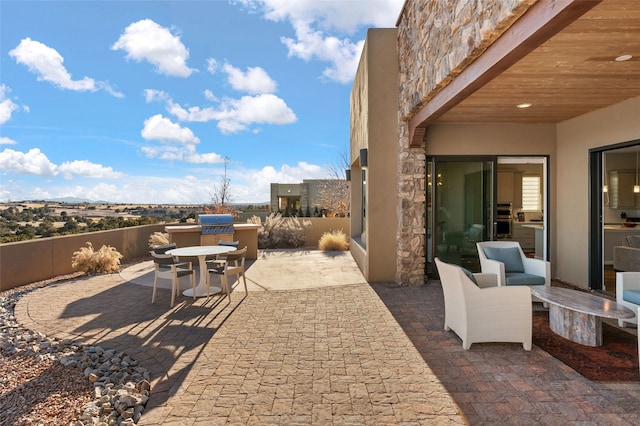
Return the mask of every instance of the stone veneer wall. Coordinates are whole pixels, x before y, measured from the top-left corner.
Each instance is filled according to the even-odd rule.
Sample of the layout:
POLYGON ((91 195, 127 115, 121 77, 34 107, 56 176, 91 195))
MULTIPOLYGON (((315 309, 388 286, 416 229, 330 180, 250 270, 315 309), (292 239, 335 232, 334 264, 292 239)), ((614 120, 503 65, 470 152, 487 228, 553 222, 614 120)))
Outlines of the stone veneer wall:
POLYGON ((398 244, 396 281, 403 285, 418 285, 425 282, 425 190, 426 146, 410 147, 408 122, 412 115, 450 82, 502 34, 538 0, 451 0, 447 1, 407 0, 398 23, 399 79, 399 102, 398 211, 398 244))

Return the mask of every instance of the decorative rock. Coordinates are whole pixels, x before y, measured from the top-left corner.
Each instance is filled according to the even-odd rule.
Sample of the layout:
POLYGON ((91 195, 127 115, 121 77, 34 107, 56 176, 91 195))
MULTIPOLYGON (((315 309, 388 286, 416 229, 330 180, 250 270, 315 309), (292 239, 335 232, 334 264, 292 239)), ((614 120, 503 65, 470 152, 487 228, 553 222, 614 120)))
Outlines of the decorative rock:
MULTIPOLYGON (((22 329, 16 321, 13 311, 18 299, 30 290, 15 293, 8 297, 0 297, 0 352, 8 357, 20 354, 33 355, 39 360, 56 359, 63 365, 76 368, 83 371, 84 376, 94 385, 94 400, 85 406, 81 418, 73 424, 77 426, 87 426, 134 425, 139 421, 150 394, 149 372, 136 361, 124 353, 111 349, 106 350, 99 346, 92 346, 66 339, 59 341, 53 338, 47 338, 44 334, 22 329)), ((28 419, 30 424, 40 424, 39 419, 28 419)))

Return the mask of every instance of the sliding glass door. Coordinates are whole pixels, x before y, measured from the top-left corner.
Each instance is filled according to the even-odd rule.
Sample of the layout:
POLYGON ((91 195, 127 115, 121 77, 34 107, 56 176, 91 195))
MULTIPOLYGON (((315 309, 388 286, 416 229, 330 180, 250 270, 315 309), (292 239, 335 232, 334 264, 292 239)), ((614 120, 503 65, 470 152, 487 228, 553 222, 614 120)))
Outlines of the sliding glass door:
POLYGON ((640 223, 640 194, 634 188, 638 183, 638 174, 640 147, 640 140, 633 140, 613 145, 591 149, 589 153, 589 197, 590 203, 589 226, 589 288, 615 294, 615 275, 618 270, 624 270, 625 266, 616 261, 614 246, 624 245, 623 240, 628 236, 640 233, 638 226, 628 227, 621 224, 625 222, 640 223))
POLYGON ((494 239, 496 224, 495 220, 496 164, 496 157, 472 157, 445 156, 427 158, 427 185, 426 250, 427 256, 426 267, 428 276, 438 276, 432 261, 437 257, 446 262, 460 265, 477 273, 480 269, 477 253, 476 242, 494 239))

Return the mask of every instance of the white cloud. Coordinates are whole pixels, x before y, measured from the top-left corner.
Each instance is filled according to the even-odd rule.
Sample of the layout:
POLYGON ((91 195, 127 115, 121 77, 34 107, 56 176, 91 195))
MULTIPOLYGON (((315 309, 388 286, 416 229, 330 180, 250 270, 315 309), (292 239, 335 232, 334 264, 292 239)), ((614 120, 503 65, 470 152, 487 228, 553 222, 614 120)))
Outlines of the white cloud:
POLYGON ((17 63, 27 66, 31 72, 38 74, 38 81, 48 81, 62 88, 79 91, 93 91, 97 90, 93 78, 85 77, 81 80, 72 80, 71 76, 63 65, 64 59, 55 49, 51 48, 40 42, 26 38, 20 41, 18 46, 9 52, 9 55, 15 59, 17 63))
POLYGON ((147 103, 158 102, 162 102, 167 100, 171 98, 170 97, 169 94, 163 91, 154 89, 145 89, 144 91, 145 95, 145 99, 147 103))
POLYGON ((214 102, 218 102, 219 100, 212 91, 207 89, 207 90, 204 91, 204 95, 207 100, 214 102))
POLYGON ((230 172, 231 192, 234 197, 234 201, 241 202, 264 202, 270 200, 270 183, 300 183, 305 179, 320 179, 329 177, 329 172, 320 166, 303 162, 299 162, 296 166, 292 166, 285 164, 278 169, 272 166, 267 166, 257 170, 243 170, 236 172, 232 168, 230 172))
POLYGON ((224 163, 224 157, 216 153, 196 153, 194 152, 186 157, 186 161, 190 163, 205 164, 219 164, 224 163))
POLYGON ((205 108, 193 107, 187 109, 172 101, 167 102, 167 111, 181 121, 192 122, 199 122, 218 121, 218 127, 223 134, 230 134, 246 130, 250 126, 256 124, 268 124, 281 125, 294 123, 297 119, 295 114, 282 99, 272 94, 264 94, 256 96, 245 96, 239 99, 227 98, 223 99, 218 107, 209 107, 205 108))
POLYGON ((166 106, 168 112, 176 117, 181 121, 192 122, 206 122, 219 119, 220 113, 212 107, 203 108, 197 107, 190 107, 187 109, 169 99, 166 106))
POLYGON ((147 140, 156 140, 164 142, 175 142, 185 144, 198 144, 200 141, 190 129, 185 127, 182 127, 178 124, 174 123, 169 119, 164 117, 160 114, 157 114, 144 121, 144 126, 141 132, 142 137, 147 140))
POLYGON ((76 91, 89 91, 94 92, 101 89, 116 97, 122 97, 123 95, 117 92, 106 82, 97 82, 93 79, 85 76, 82 80, 73 80, 71 75, 63 65, 64 59, 56 50, 42 43, 28 38, 22 39, 17 47, 9 51, 9 55, 15 59, 17 63, 27 66, 31 72, 37 75, 38 81, 47 81, 62 89, 66 89, 76 91))
POLYGON ((201 164, 219 164, 224 162, 224 157, 216 153, 200 153, 196 152, 196 146, 191 144, 177 146, 167 145, 153 147, 147 146, 141 148, 142 153, 149 158, 157 158, 169 161, 183 161, 188 163, 201 164))
POLYGON ((252 94, 262 94, 273 93, 276 91, 277 85, 275 81, 271 79, 265 70, 260 67, 249 67, 246 72, 243 73, 240 69, 228 64, 223 65, 223 70, 228 76, 228 81, 235 90, 242 91, 252 94))
POLYGON ((17 144, 17 142, 7 137, 1 136, 0 137, 0 145, 13 145, 17 144))
POLYGON ((0 168, 5 172, 13 172, 19 174, 27 174, 45 176, 54 176, 56 173, 56 165, 51 162, 44 153, 37 148, 33 148, 26 153, 10 149, 6 149, 0 153, 0 168))
POLYGON ((213 58, 209 58, 208 60, 207 58, 207 71, 212 74, 214 74, 216 73, 218 69, 218 65, 217 61, 213 58))
POLYGON ((290 57, 296 57, 308 61, 315 59, 332 64, 323 71, 323 76, 331 80, 343 83, 348 83, 354 78, 364 43, 363 40, 354 43, 347 39, 342 39, 332 36, 327 36, 319 31, 314 31, 305 25, 301 24, 295 28, 297 40, 284 37, 280 40, 288 47, 290 57))
POLYGON ((118 179, 123 177, 123 173, 115 172, 111 167, 107 167, 85 160, 76 160, 62 163, 57 170, 65 176, 65 178, 70 179, 75 175, 77 175, 95 179, 118 179))
POLYGON ((271 94, 264 94, 257 96, 245 96, 240 99, 224 99, 222 106, 222 115, 217 127, 224 133, 233 133, 247 128, 247 126, 254 124, 274 124, 281 125, 294 123, 297 119, 294 113, 281 98, 271 94))
POLYGON ((0 102, 0 124, 3 124, 7 122, 11 119, 12 113, 18 109, 18 105, 13 102, 9 99, 5 99, 0 102))
POLYGON ((336 1, 265 0, 235 0, 234 2, 254 11, 262 12, 266 19, 277 22, 289 21, 296 33, 296 39, 281 37, 282 42, 289 48, 289 57, 297 57, 306 61, 319 60, 330 64, 323 72, 324 77, 337 82, 346 83, 353 80, 363 45, 363 40, 353 41, 346 37, 342 38, 330 33, 351 34, 361 27, 394 27, 405 0, 336 1))
POLYGON ((123 50, 127 53, 126 58, 141 61, 145 60, 155 66, 158 72, 169 76, 184 77, 190 76, 194 70, 188 67, 186 63, 189 56, 189 52, 180 39, 179 35, 175 35, 168 29, 161 26, 149 19, 145 19, 133 23, 128 26, 120 37, 112 46, 111 50, 123 50))
POLYGON ((123 98, 125 97, 123 93, 116 91, 108 82, 102 81, 98 81, 97 83, 96 81, 96 86, 111 95, 118 98, 123 98))
POLYGON ((37 148, 32 148, 26 153, 6 148, 0 155, 0 167, 5 173, 9 172, 17 174, 47 176, 56 176, 62 173, 65 178, 70 179, 76 176, 80 176, 95 179, 118 179, 124 176, 122 173, 114 171, 111 167, 107 167, 85 160, 78 160, 65 162, 58 166, 50 161, 46 155, 37 148))
POLYGON ((12 90, 7 86, 3 84, 0 84, 0 124, 3 124, 10 120, 13 112, 19 109, 19 106, 6 96, 12 90))
POLYGON ((352 33, 362 26, 385 27, 394 27, 405 0, 392 0, 340 1, 336 0, 328 1, 274 0, 235 0, 234 2, 254 10, 263 12, 266 19, 278 22, 287 20, 294 24, 301 23, 314 23, 320 28, 327 31, 334 30, 344 33, 352 33))
MULTIPOLYGON (((22 186, 22 183, 4 179, 0 184, 0 200, 17 199, 46 199, 64 197, 75 197, 96 200, 105 200, 116 203, 183 204, 202 204, 210 202, 212 192, 222 172, 222 167, 216 168, 208 166, 202 175, 189 174, 181 176, 153 176, 139 175, 129 179, 122 179, 113 183, 103 182, 92 184, 88 181, 70 185, 58 185, 54 182, 49 183, 46 188, 22 186)), ((270 198, 270 183, 300 183, 304 179, 320 179, 329 177, 329 172, 322 167, 304 162, 295 165, 267 166, 261 169, 245 169, 231 167, 228 171, 231 185, 230 189, 234 202, 249 203, 267 202, 270 198)), ((200 154, 204 157, 210 154, 200 154)))

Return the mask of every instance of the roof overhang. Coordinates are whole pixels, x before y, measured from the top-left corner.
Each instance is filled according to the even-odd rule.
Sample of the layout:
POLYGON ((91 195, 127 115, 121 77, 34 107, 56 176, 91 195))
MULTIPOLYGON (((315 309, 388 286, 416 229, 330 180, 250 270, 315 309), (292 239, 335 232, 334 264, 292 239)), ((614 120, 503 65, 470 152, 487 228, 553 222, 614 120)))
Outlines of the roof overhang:
POLYGON ((534 5, 477 58, 417 111, 409 120, 410 146, 420 146, 428 126, 434 123, 557 123, 585 113, 635 97, 640 96, 640 0, 564 0, 548 1, 542 0, 534 5), (620 63, 614 59, 623 54, 633 55, 632 59, 620 63), (521 103, 531 103, 531 108, 516 108, 521 103))

